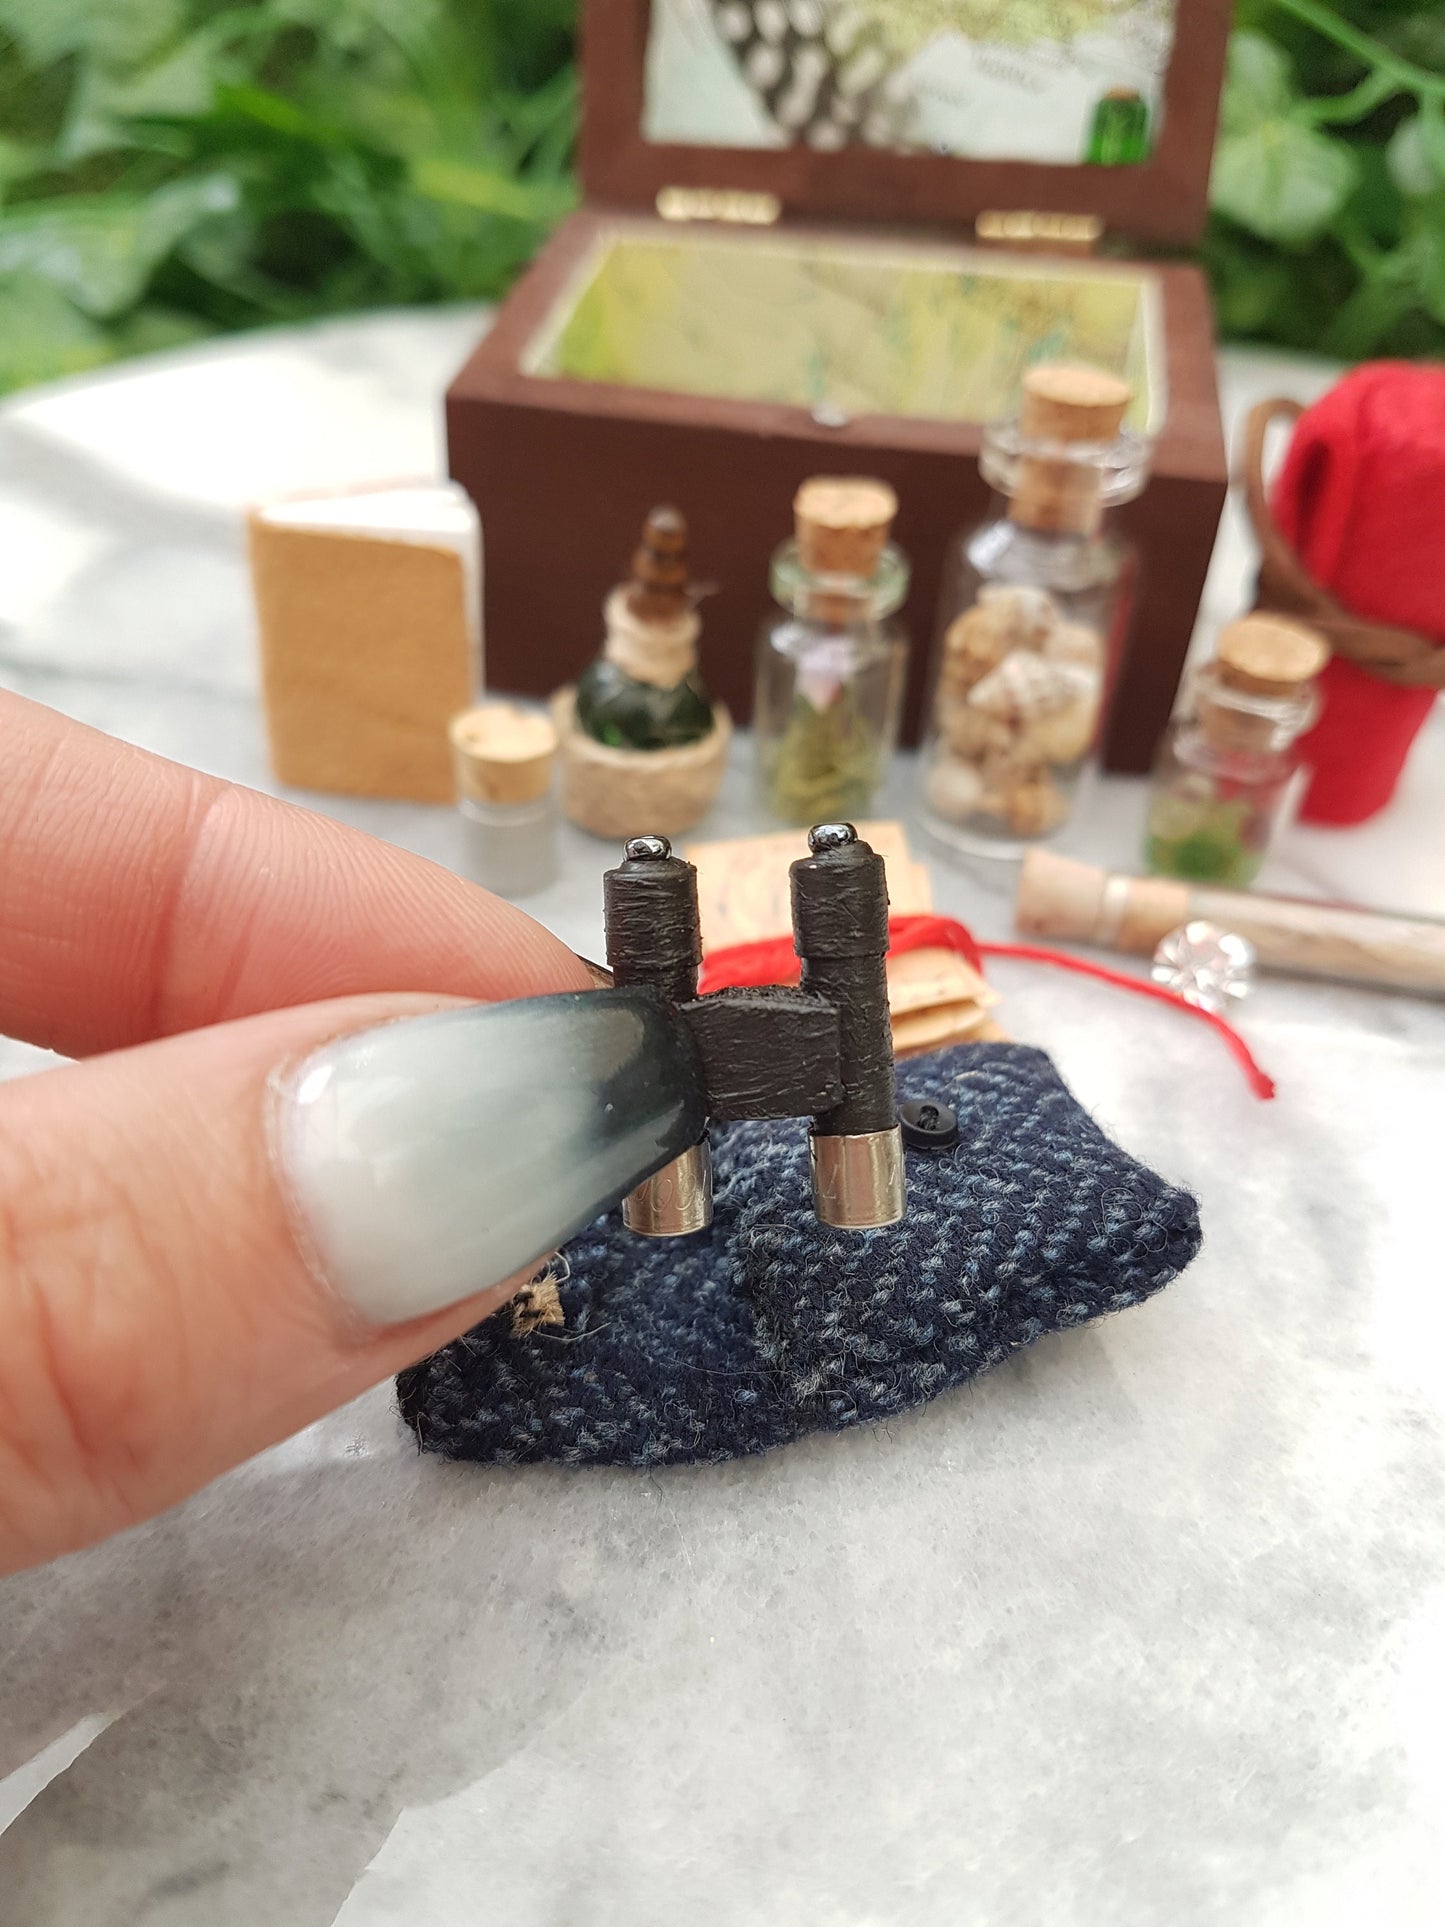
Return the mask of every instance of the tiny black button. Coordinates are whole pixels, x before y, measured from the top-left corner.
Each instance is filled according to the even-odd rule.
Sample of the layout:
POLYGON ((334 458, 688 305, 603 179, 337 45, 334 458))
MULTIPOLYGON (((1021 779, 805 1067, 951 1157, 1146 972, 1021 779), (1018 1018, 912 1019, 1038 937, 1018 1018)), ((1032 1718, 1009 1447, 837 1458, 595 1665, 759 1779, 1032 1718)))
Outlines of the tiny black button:
POLYGON ((898 1109, 903 1143, 914 1150, 933 1152, 950 1149, 959 1142, 959 1129, 955 1111, 939 1099, 906 1100, 898 1109))

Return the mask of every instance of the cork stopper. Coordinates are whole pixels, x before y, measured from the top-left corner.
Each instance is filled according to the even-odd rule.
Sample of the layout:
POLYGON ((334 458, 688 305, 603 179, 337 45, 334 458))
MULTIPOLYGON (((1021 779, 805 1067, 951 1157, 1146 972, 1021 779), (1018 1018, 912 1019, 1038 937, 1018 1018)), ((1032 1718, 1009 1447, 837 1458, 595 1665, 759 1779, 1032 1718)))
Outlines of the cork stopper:
POLYGON ((630 613, 644 621, 670 622, 690 610, 693 599, 687 552, 687 525, 680 511, 664 504, 653 509, 645 521, 640 545, 633 556, 626 600, 630 613))
POLYGON ((452 716, 448 729, 458 796, 490 804, 521 804, 542 798, 551 786, 558 736, 553 722, 545 714, 503 701, 489 701, 452 716))
POLYGON ((1274 615, 1252 614, 1225 626, 1217 641, 1216 660, 1220 682, 1241 691, 1263 697, 1291 697, 1320 675, 1331 653, 1325 641, 1307 625, 1274 615))
POLYGON ((1042 363, 1029 370, 1022 380, 1019 428, 1025 437, 1065 442, 1106 443, 1115 440, 1134 394, 1131 385, 1121 378, 1087 366, 1059 363, 1042 363))
POLYGON ((802 485, 794 499, 795 532, 799 557, 805 569, 814 574, 871 578, 876 572, 898 510, 898 499, 892 488, 880 480, 860 477, 814 477, 802 485))
MULTIPOLYGON (((1096 445, 1114 442, 1134 393, 1130 384, 1119 377, 1082 365, 1043 363, 1029 370, 1023 378, 1018 423, 1020 435, 1027 440, 1072 444, 1096 445)), ((1097 527, 1102 514, 1100 472, 1087 463, 1025 455, 1020 458, 1011 499, 1012 519, 1041 531, 1089 534, 1097 527)))

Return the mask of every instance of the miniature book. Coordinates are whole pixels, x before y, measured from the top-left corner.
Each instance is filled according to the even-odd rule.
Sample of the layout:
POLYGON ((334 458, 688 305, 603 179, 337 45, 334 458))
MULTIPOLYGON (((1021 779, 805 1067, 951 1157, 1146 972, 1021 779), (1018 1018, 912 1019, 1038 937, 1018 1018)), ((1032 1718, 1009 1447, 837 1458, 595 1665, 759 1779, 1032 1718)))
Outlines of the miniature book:
POLYGON ((481 681, 481 533, 476 511, 460 487, 446 483, 412 485, 271 503, 253 512, 248 530, 260 640, 263 694, 273 769, 283 783, 322 791, 429 802, 451 802, 454 792, 447 721, 470 704, 481 681))

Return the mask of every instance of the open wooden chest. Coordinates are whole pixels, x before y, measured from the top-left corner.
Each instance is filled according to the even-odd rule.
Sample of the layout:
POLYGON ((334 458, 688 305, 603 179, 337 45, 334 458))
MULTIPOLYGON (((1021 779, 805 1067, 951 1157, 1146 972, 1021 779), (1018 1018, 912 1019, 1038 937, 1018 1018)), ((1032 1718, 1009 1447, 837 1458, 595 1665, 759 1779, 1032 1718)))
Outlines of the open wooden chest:
POLYGON ((575 674, 600 641, 600 601, 625 564, 648 506, 671 499, 689 516, 696 569, 719 589, 704 607, 703 671, 713 690, 746 718, 755 630, 768 605, 767 558, 790 528, 793 491, 812 472, 868 472, 891 482, 902 501, 896 537, 913 564, 909 730, 917 726, 947 542, 987 506, 977 462, 982 424, 1011 410, 1023 369, 1044 357, 1081 359, 1129 376, 1137 391, 1133 420, 1155 437, 1152 485, 1119 516, 1145 558, 1141 593, 1105 753, 1111 768, 1143 769, 1173 701, 1227 489, 1208 292, 1195 266, 1124 251, 1186 246, 1202 228, 1228 21, 1229 0, 587 0, 583 35, 585 199, 512 293, 446 399, 450 470, 477 502, 486 541, 486 672, 496 687, 541 694, 575 674))

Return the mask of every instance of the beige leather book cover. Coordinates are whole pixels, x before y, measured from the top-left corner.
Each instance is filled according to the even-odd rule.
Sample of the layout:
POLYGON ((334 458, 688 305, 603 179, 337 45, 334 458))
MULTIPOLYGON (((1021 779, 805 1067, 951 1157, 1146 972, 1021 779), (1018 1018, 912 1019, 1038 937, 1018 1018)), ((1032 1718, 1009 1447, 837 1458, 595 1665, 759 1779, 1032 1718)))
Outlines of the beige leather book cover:
POLYGON ((428 487, 267 506, 249 518, 250 553, 260 638, 263 694, 273 769, 287 785, 339 793, 443 803, 455 795, 446 723, 474 700, 479 681, 480 539, 471 505, 449 487, 428 487))

